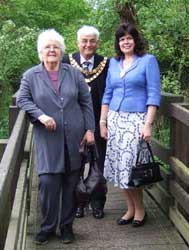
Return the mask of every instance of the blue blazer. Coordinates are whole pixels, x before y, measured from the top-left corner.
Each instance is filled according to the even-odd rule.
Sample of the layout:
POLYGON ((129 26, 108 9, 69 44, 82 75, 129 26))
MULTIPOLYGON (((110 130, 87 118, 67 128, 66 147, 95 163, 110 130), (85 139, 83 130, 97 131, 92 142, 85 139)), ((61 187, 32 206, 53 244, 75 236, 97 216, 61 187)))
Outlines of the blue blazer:
POLYGON ((147 112, 147 105, 153 105, 159 107, 160 103, 160 98, 161 94, 160 87, 160 76, 159 67, 156 58, 152 55, 146 54, 141 57, 135 55, 134 62, 130 68, 124 72, 122 67, 123 61, 112 58, 110 61, 108 72, 106 80, 106 86, 102 101, 102 104, 108 104, 110 110, 118 111, 118 110, 126 112, 147 112))

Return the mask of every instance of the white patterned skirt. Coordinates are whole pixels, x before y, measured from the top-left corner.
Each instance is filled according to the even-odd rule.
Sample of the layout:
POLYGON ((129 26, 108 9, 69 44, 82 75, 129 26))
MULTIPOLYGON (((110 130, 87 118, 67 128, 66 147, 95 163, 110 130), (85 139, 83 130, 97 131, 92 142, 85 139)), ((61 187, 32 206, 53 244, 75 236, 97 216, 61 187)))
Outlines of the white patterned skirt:
MULTIPOLYGON (((140 139, 140 131, 144 124, 146 113, 142 113, 136 112, 134 113, 118 111, 120 112, 111 111, 111 109, 108 113, 108 119, 107 123, 108 127, 108 137, 106 155, 104 166, 104 175, 106 180, 123 189, 131 188, 128 185, 130 173, 132 168, 136 163, 136 159, 139 146, 140 139)), ((149 159, 149 155, 146 146, 146 142, 142 146, 142 151, 140 155, 142 156, 141 162, 145 162, 149 159)))

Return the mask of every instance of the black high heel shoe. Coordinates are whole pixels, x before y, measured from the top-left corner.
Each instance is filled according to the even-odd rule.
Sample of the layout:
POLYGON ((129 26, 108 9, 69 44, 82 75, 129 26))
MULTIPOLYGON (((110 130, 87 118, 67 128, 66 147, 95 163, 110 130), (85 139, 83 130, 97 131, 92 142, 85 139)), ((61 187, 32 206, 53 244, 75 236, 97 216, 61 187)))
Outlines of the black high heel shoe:
POLYGON ((147 217, 147 213, 145 213, 144 218, 141 220, 133 220, 132 225, 134 227, 139 227, 144 225, 146 221, 147 217))
POLYGON ((121 218, 117 219, 117 224, 120 225, 126 225, 130 223, 132 223, 132 222, 134 218, 134 217, 129 218, 131 219, 125 219, 121 218))

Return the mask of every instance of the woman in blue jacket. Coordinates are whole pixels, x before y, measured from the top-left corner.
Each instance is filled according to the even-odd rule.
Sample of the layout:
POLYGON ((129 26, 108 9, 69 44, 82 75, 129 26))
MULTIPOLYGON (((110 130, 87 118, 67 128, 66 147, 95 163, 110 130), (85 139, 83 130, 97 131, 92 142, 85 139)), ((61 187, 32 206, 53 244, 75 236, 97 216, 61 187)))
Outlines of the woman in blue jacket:
MULTIPOLYGON (((123 225, 131 223, 135 227, 142 226, 146 218, 146 214, 143 202, 142 188, 133 188, 128 185, 129 178, 132 167, 136 162, 136 157, 140 140, 150 141, 152 133, 152 128, 157 108, 160 104, 160 74, 158 64, 156 58, 152 55, 145 52, 145 44, 141 35, 133 25, 129 24, 121 24, 118 28, 115 34, 115 44, 116 58, 111 58, 106 81, 106 86, 102 102, 101 118, 100 120, 101 136, 107 139, 107 148, 104 172, 106 179, 110 182, 124 190, 127 206, 127 210, 125 214, 117 220, 117 225, 123 225)), ((147 151, 144 142, 143 149, 143 162, 147 157, 147 151)))

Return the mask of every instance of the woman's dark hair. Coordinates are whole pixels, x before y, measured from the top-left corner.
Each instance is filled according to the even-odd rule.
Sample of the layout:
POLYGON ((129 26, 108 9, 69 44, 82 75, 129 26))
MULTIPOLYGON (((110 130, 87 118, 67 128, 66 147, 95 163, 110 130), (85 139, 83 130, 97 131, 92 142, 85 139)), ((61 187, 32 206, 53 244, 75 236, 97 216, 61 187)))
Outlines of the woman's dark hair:
POLYGON ((141 56, 145 54, 145 49, 147 45, 147 44, 144 39, 142 35, 133 24, 126 23, 121 23, 115 33, 115 46, 116 58, 119 59, 123 57, 124 55, 122 51, 120 49, 119 42, 120 38, 124 36, 128 33, 129 34, 133 37, 135 44, 134 52, 139 56, 141 56))

